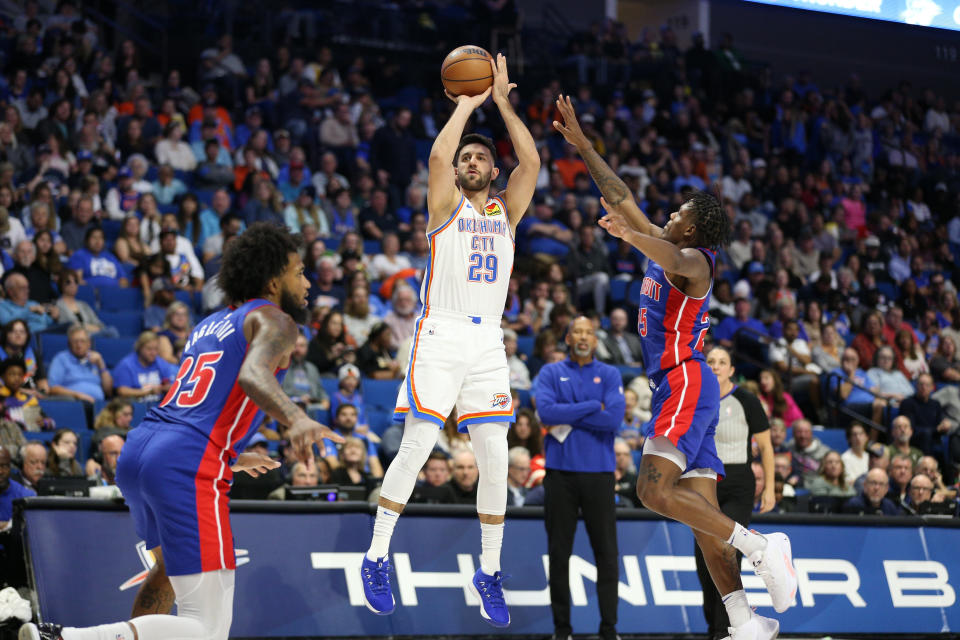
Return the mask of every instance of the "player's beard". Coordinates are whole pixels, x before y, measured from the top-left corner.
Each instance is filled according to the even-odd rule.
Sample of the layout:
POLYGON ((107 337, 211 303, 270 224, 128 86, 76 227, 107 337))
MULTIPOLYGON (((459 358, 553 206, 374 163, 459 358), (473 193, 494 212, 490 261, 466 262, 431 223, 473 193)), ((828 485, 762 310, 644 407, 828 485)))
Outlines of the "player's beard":
POLYGON ((297 324, 304 324, 307 318, 307 308, 302 305, 302 301, 290 292, 286 290, 281 291, 280 306, 281 310, 291 316, 297 324))
POLYGON ((463 189, 476 192, 489 187, 491 180, 491 173, 483 174, 482 172, 478 172, 478 174, 465 173, 459 176, 460 185, 463 189))

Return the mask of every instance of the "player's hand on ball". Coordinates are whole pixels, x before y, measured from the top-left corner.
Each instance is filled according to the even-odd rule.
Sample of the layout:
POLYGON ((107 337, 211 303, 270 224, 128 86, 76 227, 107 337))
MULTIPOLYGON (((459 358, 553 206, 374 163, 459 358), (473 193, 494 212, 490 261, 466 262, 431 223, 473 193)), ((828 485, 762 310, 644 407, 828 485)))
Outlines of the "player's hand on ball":
POLYGON ((509 82, 506 59, 502 54, 498 53, 495 61, 491 61, 491 66, 494 80, 493 81, 492 93, 494 101, 507 100, 510 91, 518 85, 509 82))
POLYGON ((305 462, 313 457, 312 444, 317 443, 321 456, 325 456, 323 440, 328 439, 337 443, 344 443, 344 438, 327 427, 309 418, 305 417, 294 422, 290 427, 289 438, 298 459, 305 462))
POLYGON ((598 221, 598 224, 608 232, 612 236, 618 238, 624 238, 626 234, 631 230, 622 214, 613 211, 609 211, 606 215, 598 221))
POLYGON ((236 463, 230 468, 235 472, 244 471, 253 477, 257 477, 281 466, 281 463, 268 456, 258 453, 249 452, 251 453, 242 453, 238 455, 236 463))
POLYGON ((589 147, 590 143, 583 132, 577 119, 575 110, 569 96, 565 96, 562 94, 556 99, 556 105, 562 117, 564 122, 553 121, 554 128, 561 133, 567 142, 579 148, 585 145, 589 147))
POLYGON ((458 105, 465 105, 473 110, 482 105, 490 95, 493 89, 492 85, 485 91, 477 96, 455 95, 446 90, 444 92, 447 97, 458 105))

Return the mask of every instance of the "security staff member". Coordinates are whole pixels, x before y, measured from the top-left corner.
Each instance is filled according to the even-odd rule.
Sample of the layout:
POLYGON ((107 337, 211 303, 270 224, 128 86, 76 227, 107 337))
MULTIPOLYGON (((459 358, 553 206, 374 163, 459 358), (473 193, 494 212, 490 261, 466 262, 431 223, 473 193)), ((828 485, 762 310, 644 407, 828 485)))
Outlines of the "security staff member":
POLYGON ((599 630, 600 640, 615 640, 616 636, 619 567, 616 531, 614 440, 626 408, 621 377, 617 369, 594 359, 598 341, 591 319, 579 315, 571 323, 566 336, 569 355, 567 360, 544 366, 539 373, 534 393, 541 422, 549 427, 549 435, 544 440, 546 474, 543 483, 545 494, 545 521, 548 543, 551 605, 556 639, 565 640, 572 634, 570 616, 569 568, 579 510, 583 517, 597 565, 597 588, 601 620, 599 630))

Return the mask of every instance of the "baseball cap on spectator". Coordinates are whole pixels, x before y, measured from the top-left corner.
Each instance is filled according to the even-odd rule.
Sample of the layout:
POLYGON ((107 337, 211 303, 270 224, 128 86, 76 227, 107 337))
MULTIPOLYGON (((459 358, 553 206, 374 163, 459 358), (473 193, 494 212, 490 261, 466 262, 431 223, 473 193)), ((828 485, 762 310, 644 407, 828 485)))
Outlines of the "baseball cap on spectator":
POLYGON ((866 238, 865 243, 865 247, 872 248, 879 248, 881 245, 879 238, 873 235, 871 235, 866 238))
POLYGON ((303 196, 306 195, 313 199, 317 198, 317 190, 313 185, 309 185, 302 188, 299 193, 299 196, 303 196))
POLYGON ((93 156, 92 152, 86 149, 82 149, 76 152, 76 157, 78 161, 88 161, 93 159, 93 156))
POLYGON ((580 118, 582 122, 587 123, 595 123, 595 117, 590 113, 584 113, 580 118))
POLYGON ((752 161, 752 168, 766 168, 767 164, 763 158, 757 158, 752 161))
POLYGON ((247 446, 247 449, 251 448, 255 446, 261 446, 268 449, 268 440, 262 433, 258 432, 252 436, 247 446))
POLYGON ((502 330, 504 340, 510 340, 517 341, 518 337, 517 333, 513 330, 508 328, 502 330))
POLYGON ((656 97, 656 93, 651 89, 647 89, 643 91, 642 96, 644 99, 648 99, 656 97))
POLYGON ((118 178, 132 178, 132 172, 130 168, 126 166, 124 166, 119 169, 118 174, 118 178))
POLYGON ((747 272, 750 274, 754 274, 758 273, 763 274, 765 271, 764 267, 762 263, 758 261, 753 261, 749 263, 747 272))
POLYGON ((161 230, 158 237, 162 240, 165 236, 170 235, 178 235, 178 230, 174 228, 170 227, 166 227, 161 230))
POLYGON ((749 300, 751 297, 751 288, 749 282, 742 280, 737 282, 732 291, 734 299, 742 299, 749 300))
POLYGON ((656 144, 659 146, 663 146, 667 145, 667 140, 664 136, 659 136, 656 140, 656 144))
POLYGON ((939 182, 934 186, 934 191, 948 191, 948 189, 947 185, 943 182, 939 182))
POLYGON ((37 147, 37 155, 48 154, 52 153, 52 148, 47 144, 42 144, 37 147))
POLYGON ((348 377, 352 376, 360 379, 360 371, 358 367, 353 364, 348 363, 343 365, 342 365, 338 371, 338 380, 343 380, 348 377))
POLYGON ((292 161, 288 164, 291 170, 298 169, 303 169, 305 164, 301 161, 292 161))
POLYGON ((247 109, 245 113, 246 117, 250 117, 254 115, 262 115, 262 112, 259 106, 253 105, 247 109))
POLYGON ((706 150, 706 146, 700 142, 696 141, 691 145, 691 149, 694 151, 702 151, 706 150))
POLYGON ((289 132, 285 129, 279 129, 274 132, 274 139, 285 138, 289 139, 291 137, 289 132))

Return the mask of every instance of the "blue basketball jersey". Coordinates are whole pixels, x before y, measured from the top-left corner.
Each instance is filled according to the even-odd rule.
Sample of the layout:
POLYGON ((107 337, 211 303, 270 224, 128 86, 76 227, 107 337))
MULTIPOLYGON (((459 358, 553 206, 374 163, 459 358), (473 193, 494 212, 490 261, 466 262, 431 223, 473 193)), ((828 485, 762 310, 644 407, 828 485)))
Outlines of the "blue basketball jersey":
MULTIPOLYGON (((712 286, 705 296, 699 298, 689 297, 671 284, 660 265, 650 259, 642 284, 639 303, 638 330, 641 337, 642 350, 647 376, 657 384, 661 373, 671 369, 690 359, 705 360, 702 350, 704 337, 710 325, 708 311, 712 286)), ((699 248, 710 262, 712 272, 715 262, 715 251, 699 248)))
MULTIPOLYGON (((248 346, 243 329, 246 315, 255 309, 272 303, 263 299, 253 299, 236 308, 227 308, 209 315, 198 324, 188 338, 174 383, 163 399, 147 416, 147 420, 189 427, 208 438, 212 444, 229 453, 231 458, 244 450, 263 418, 263 414, 240 386, 238 377, 248 346)), ((277 378, 281 383, 287 369, 277 370, 277 378)))

